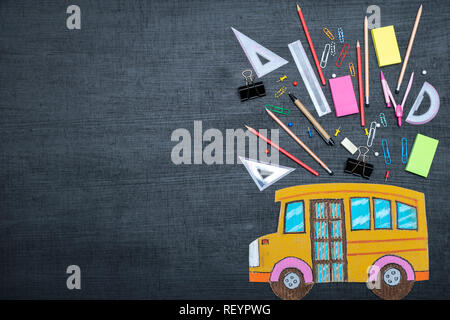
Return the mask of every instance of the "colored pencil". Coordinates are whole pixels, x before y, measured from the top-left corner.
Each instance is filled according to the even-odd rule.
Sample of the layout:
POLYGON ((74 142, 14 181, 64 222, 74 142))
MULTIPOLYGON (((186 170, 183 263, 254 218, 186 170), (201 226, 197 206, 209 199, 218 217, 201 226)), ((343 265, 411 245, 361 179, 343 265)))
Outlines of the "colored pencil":
POLYGON ((318 172, 311 168, 307 165, 291 154, 270 140, 264 136, 254 129, 246 125, 244 126, 252 133, 256 135, 256 136, 264 141, 295 162, 301 166, 314 175, 317 176, 319 175, 318 172))
POLYGON ((328 168, 327 166, 313 151, 301 140, 279 119, 276 115, 269 110, 266 109, 266 111, 273 120, 283 129, 290 135, 292 139, 304 149, 313 159, 321 165, 321 166, 328 174, 333 175, 333 171, 328 168))
POLYGON ((365 98, 366 107, 369 107, 369 50, 368 29, 368 22, 367 15, 364 20, 364 39, 365 59, 365 88, 365 98))
POLYGON ((357 42, 356 50, 357 54, 357 59, 358 77, 359 95, 360 113, 361 123, 361 127, 365 127, 365 114, 364 110, 363 93, 362 69, 361 60, 361 55, 360 44, 358 40, 357 42))
POLYGON ((297 10, 304 32, 306 37, 313 57, 321 82, 323 86, 326 86, 326 81, 322 71, 322 67, 321 69, 320 64, 314 47, 306 24, 302 11, 299 5, 297 3, 297 10))
POLYGON ((405 103, 411 88, 414 76, 414 72, 412 72, 404 97, 400 106, 397 106, 396 111, 396 115, 398 119, 398 126, 400 127, 402 124, 402 117, 405 103))
POLYGON ((406 53, 398 80, 397 85, 395 92, 397 94, 399 93, 400 87, 403 80, 403 79, 410 55, 414 41, 418 26, 420 21, 422 10, 422 3, 419 8, 417 13, 412 31, 406 53))
POLYGON ((307 109, 293 94, 289 93, 288 94, 292 101, 303 114, 310 122, 326 143, 332 146, 335 144, 332 138, 331 137, 323 128, 312 115, 307 109))
POLYGON ((386 105, 389 109, 391 106, 391 104, 389 98, 388 90, 387 86, 387 82, 382 71, 380 71, 380 75, 383 92, 385 100, 386 105))
MULTIPOLYGON (((385 94, 387 94, 394 107, 395 114, 397 118, 398 122, 398 126, 400 127, 402 123, 401 120, 403 113, 403 106, 396 103, 388 84, 386 79, 385 79, 383 73, 382 76, 382 80, 383 90, 385 90, 385 94)), ((412 83, 412 79, 410 79, 410 83, 408 85, 409 89, 408 87, 406 94, 410 93, 409 92, 410 87, 412 83)), ((390 105, 387 106, 390 107, 390 105)))

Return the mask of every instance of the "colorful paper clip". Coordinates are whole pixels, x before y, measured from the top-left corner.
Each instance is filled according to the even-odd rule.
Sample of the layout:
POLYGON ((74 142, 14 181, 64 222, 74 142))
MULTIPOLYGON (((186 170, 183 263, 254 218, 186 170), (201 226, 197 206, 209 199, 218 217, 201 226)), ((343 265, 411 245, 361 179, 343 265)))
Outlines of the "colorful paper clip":
POLYGON ((384 160, 386 165, 392 164, 391 163, 391 158, 389 152, 388 144, 387 139, 383 138, 382 141, 382 147, 384 155, 384 160))
POLYGON ((345 42, 336 62, 336 67, 340 67, 346 56, 349 49, 349 44, 345 42))
POLYGON ((278 98, 285 93, 287 89, 286 86, 281 87, 277 92, 276 92, 274 96, 276 97, 274 98, 278 98))
POLYGON ((367 144, 366 142, 367 147, 372 147, 374 138, 375 138, 376 130, 377 127, 381 127, 379 126, 381 125, 374 121, 372 121, 370 125, 370 129, 368 137, 367 144))
POLYGON ((332 41, 330 47, 330 54, 333 56, 335 56, 336 52, 336 45, 334 41, 332 41))
POLYGON ((401 160, 403 164, 406 164, 408 161, 408 157, 407 142, 407 138, 403 137, 401 140, 402 152, 402 156, 401 160))
POLYGON ((268 104, 266 104, 265 107, 268 110, 277 113, 285 115, 289 115, 290 114, 290 110, 285 108, 280 107, 268 104))
POLYGON ((343 29, 344 28, 340 27, 338 29, 338 37, 340 42, 343 43, 344 43, 344 36, 343 29))
POLYGON ((329 55, 331 47, 330 44, 325 44, 325 46, 322 55, 320 63, 320 66, 323 70, 326 66, 329 55))
POLYGON ((350 62, 349 65, 350 75, 353 77, 355 77, 356 73, 355 72, 355 68, 353 62, 350 62))
POLYGON ((323 31, 327 36, 330 40, 334 40, 335 38, 334 36, 329 29, 325 27, 324 29, 323 27, 323 31))
POLYGON ((384 114, 385 113, 380 113, 380 121, 383 126, 383 127, 387 127, 387 123, 386 118, 384 114))

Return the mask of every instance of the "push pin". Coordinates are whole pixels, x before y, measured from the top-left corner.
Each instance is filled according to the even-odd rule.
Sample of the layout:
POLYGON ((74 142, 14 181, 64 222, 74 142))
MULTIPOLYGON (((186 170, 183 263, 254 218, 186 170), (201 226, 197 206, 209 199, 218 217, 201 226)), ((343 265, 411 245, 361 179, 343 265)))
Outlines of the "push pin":
POLYGON ((291 123, 290 121, 288 124, 289 127, 292 127, 293 125, 292 121, 291 123))
POLYGON ((280 76, 279 80, 276 81, 278 82, 282 82, 287 79, 287 76, 285 75, 281 77, 280 76))
POLYGON ((297 81, 293 81, 293 86, 297 86, 298 84, 298 82, 297 81))
POLYGON ((336 131, 334 135, 336 138, 341 131, 340 130, 340 128, 341 128, 340 126, 337 130, 336 128, 336 131))
POLYGON ((368 129, 366 128, 363 130, 365 131, 365 135, 368 136, 369 134, 368 129))
POLYGON ((310 129, 308 126, 308 134, 310 138, 312 138, 312 134, 310 129))
POLYGON ((270 150, 268 149, 266 149, 265 153, 268 154, 270 153, 270 150))
POLYGON ((388 180, 390 172, 390 170, 387 170, 385 176, 385 182, 388 180))

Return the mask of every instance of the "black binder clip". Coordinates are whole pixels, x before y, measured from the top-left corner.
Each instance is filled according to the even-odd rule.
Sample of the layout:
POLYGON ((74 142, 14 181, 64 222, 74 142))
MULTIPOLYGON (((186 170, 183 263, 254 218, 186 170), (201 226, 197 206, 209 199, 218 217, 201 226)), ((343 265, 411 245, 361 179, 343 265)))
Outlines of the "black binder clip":
POLYGON ((265 96, 266 94, 264 85, 262 81, 254 83, 254 78, 252 74, 252 70, 243 70, 242 74, 247 85, 239 87, 238 90, 240 97, 241 102, 256 98, 265 96))
POLYGON ((361 176, 362 178, 369 179, 374 167, 372 164, 366 162, 370 156, 366 156, 369 151, 368 147, 363 146, 359 146, 361 147, 358 147, 359 154, 356 160, 348 157, 344 171, 346 173, 352 174, 357 176, 361 176), (366 148, 366 152, 362 153, 361 149, 366 148))

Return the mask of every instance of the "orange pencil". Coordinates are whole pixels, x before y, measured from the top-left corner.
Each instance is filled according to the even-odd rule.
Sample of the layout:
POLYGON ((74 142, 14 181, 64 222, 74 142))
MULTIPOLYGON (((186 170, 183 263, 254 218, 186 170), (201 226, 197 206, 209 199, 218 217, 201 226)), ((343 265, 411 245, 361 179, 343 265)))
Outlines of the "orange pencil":
POLYGON ((307 165, 285 150, 264 136, 254 129, 246 125, 244 126, 252 133, 256 135, 256 136, 272 146, 280 152, 301 166, 316 176, 319 176, 318 172, 311 168, 307 165))
POLYGON ((361 123, 361 127, 365 127, 365 115, 364 111, 363 92, 362 69, 361 58, 361 53, 359 41, 357 41, 356 49, 357 57, 358 78, 359 96, 360 111, 361 123))

